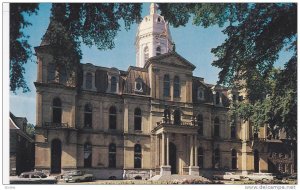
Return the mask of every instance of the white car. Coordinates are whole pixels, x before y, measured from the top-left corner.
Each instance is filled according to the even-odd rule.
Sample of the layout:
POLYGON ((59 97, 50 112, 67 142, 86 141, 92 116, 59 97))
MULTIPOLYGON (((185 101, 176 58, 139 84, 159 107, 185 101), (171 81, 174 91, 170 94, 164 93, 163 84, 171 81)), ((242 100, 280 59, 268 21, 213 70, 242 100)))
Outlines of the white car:
POLYGON ((236 181, 241 180, 241 179, 240 175, 238 175, 233 172, 225 172, 225 174, 219 174, 213 175, 213 179, 218 180, 227 180, 236 181))
POLYGON ((276 177, 271 174, 273 173, 252 173, 254 174, 243 175, 242 178, 246 180, 251 180, 256 181, 261 180, 265 181, 263 180, 274 180, 275 178, 276 177))
POLYGON ((11 176, 10 179, 10 184, 56 184, 57 182, 57 178, 54 176, 47 176, 45 173, 41 172, 24 172, 19 176, 11 176))

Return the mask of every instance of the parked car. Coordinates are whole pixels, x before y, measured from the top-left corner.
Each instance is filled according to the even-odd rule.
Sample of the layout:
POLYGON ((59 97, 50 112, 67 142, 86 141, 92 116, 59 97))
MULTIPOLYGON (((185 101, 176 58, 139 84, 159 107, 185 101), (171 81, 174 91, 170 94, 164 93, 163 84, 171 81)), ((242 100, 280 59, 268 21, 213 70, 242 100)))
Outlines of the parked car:
POLYGON ((251 180, 256 181, 261 180, 265 181, 263 180, 274 180, 275 178, 272 173, 254 173, 250 174, 241 176, 241 178, 247 180, 251 180))
POLYGON ((74 170, 66 172, 63 176, 63 178, 65 182, 78 182, 89 181, 93 181, 94 179, 94 178, 93 174, 87 174, 83 171, 79 170, 74 170))
POLYGON ((289 178, 290 174, 286 173, 278 173, 274 174, 276 179, 280 180, 284 180, 289 178))
POLYGON ((57 182, 57 178, 54 176, 48 176, 44 173, 43 172, 39 172, 35 171, 36 172, 24 172, 20 174, 22 175, 16 176, 11 176, 10 179, 10 184, 56 184, 57 182))
POLYGON ((240 175, 238 175, 233 172, 225 172, 225 174, 217 174, 213 175, 213 179, 218 180, 229 180, 234 181, 241 180, 241 179, 240 175))
POLYGON ((289 180, 297 180, 297 174, 295 173, 293 174, 292 174, 289 176, 288 177, 289 180))

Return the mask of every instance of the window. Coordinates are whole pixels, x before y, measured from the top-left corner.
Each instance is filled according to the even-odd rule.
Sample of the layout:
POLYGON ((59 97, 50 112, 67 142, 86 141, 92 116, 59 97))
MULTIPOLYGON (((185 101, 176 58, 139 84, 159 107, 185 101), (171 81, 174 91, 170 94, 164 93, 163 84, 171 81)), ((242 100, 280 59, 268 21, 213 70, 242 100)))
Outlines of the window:
POLYGON ((134 168, 141 168, 142 158, 141 145, 137 144, 134 146, 134 168))
POLYGON ((61 123, 62 119, 62 113, 61 100, 58 98, 54 98, 53 101, 53 117, 52 119, 53 123, 61 123))
POLYGON ((180 97, 180 80, 178 76, 175 76, 174 79, 174 97, 176 97, 176 98, 180 97))
POLYGON ((113 105, 111 108, 110 106, 109 113, 109 128, 112 129, 116 129, 116 121, 117 123, 116 118, 117 120, 116 113, 116 109, 113 105))
POLYGON ((231 138, 234 139, 236 138, 236 123, 235 118, 231 123, 231 138))
POLYGON ((220 168, 220 152, 218 148, 214 150, 213 155, 213 167, 216 169, 220 168))
POLYGON ((219 131, 220 133, 220 122, 218 117, 217 116, 214 120, 214 135, 215 137, 219 137, 220 135, 219 131))
POLYGON ((93 166, 92 165, 92 145, 89 143, 85 143, 84 146, 84 166, 85 168, 93 166))
POLYGON ((203 88, 199 87, 197 90, 197 99, 199 100, 203 100, 204 98, 204 92, 203 88))
POLYGON ((91 104, 86 104, 84 110, 84 127, 88 128, 92 128, 92 108, 91 104))
POLYGON ((180 110, 175 110, 174 113, 174 124, 177 125, 181 125, 181 115, 180 110))
POLYGON ((170 111, 168 108, 164 110, 164 122, 166 123, 170 123, 171 118, 170 117, 170 111))
POLYGON ((156 55, 161 55, 161 47, 159 45, 156 49, 156 55))
POLYGON ((86 89, 92 89, 92 74, 88 72, 87 74, 86 72, 86 82, 85 80, 86 84, 86 89))
POLYGON ((115 168, 116 166, 116 145, 113 143, 112 142, 109 146, 109 167, 111 168, 115 168))
POLYGON ((197 122, 198 130, 198 134, 202 136, 203 134, 203 117, 200 113, 197 117, 197 122))
POLYGON ((167 74, 165 75, 164 76, 164 86, 163 90, 164 88, 163 92, 164 96, 169 97, 170 95, 170 79, 168 74, 167 74))
POLYGON ((114 76, 112 76, 111 79, 111 92, 116 92, 117 90, 117 78, 114 76))
POLYGON ((146 64, 146 62, 149 58, 149 48, 146 46, 144 49, 144 61, 146 64))
POLYGON ((203 168, 204 164, 204 152, 202 147, 199 147, 198 150, 198 165, 199 169, 203 168))
POLYGON ((237 169, 237 153, 235 149, 232 149, 231 154, 232 158, 230 159, 232 159, 231 164, 232 162, 232 169, 237 169))
POLYGON ((137 78, 135 82, 135 91, 142 92, 143 90, 143 80, 141 78, 137 78))
POLYGON ((220 93, 218 92, 216 92, 216 101, 215 99, 216 105, 218 105, 220 104, 220 93))
POLYGON ((141 112, 140 108, 136 108, 134 112, 134 130, 141 130, 141 125, 142 121, 141 112))

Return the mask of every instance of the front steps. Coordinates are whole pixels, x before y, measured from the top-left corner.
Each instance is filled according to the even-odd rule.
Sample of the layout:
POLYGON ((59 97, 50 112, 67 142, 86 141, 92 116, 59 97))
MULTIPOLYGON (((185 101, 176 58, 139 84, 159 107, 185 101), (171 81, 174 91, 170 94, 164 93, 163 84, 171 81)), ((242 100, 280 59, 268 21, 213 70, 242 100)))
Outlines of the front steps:
POLYGON ((157 180, 162 181, 180 181, 189 180, 198 179, 204 182, 210 182, 210 180, 202 176, 186 175, 180 175, 177 174, 173 175, 156 175, 148 180, 159 181, 157 180))

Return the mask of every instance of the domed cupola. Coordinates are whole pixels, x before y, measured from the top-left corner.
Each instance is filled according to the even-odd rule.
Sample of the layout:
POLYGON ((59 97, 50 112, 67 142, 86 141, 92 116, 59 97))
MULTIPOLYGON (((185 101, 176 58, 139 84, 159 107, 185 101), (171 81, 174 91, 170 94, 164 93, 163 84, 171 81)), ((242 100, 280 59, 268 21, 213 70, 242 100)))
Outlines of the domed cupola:
POLYGON ((135 46, 136 48, 136 67, 144 67, 147 60, 151 57, 162 54, 170 52, 173 48, 172 38, 170 33, 168 23, 163 19, 165 18, 157 13, 157 6, 155 3, 151 3, 150 10, 150 15, 145 16, 140 24, 139 23, 138 30, 136 36, 135 46))

